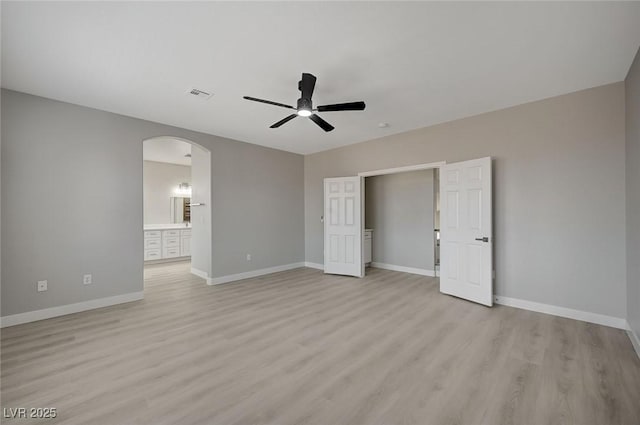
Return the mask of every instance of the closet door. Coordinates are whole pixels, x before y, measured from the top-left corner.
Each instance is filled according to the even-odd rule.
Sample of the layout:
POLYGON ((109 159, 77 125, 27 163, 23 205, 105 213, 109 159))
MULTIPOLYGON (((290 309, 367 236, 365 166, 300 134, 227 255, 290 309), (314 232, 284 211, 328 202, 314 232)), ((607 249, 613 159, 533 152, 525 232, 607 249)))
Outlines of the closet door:
POLYGON ((359 277, 364 277, 364 266, 362 254, 362 232, 363 214, 362 177, 345 177, 341 178, 328 178, 324 180, 324 273, 347 275, 359 277))
POLYGON ((491 157, 479 159, 444 165, 440 169, 440 242, 441 267, 440 280, 440 289, 442 293, 449 294, 492 307, 493 298, 492 259, 493 246, 492 229, 492 190, 491 157))

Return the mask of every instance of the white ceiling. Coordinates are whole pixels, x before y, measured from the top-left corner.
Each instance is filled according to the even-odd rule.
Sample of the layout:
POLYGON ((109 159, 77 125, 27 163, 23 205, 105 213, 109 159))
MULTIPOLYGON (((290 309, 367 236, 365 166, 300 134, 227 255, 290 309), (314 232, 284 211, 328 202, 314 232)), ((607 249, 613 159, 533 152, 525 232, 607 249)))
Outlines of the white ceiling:
POLYGON ((468 3, 378 2, 214 2, 210 3, 160 2, 118 3, 98 2, 2 2, 2 87, 299 153, 311 153, 578 90, 623 80, 640 43, 640 3, 594 2, 543 3, 525 2, 468 3), (267 127, 289 114, 289 110, 242 100, 247 95, 295 105, 298 81, 303 71, 318 76, 314 105, 362 100, 368 104, 365 112, 333 112, 320 114, 337 128, 326 134, 308 119, 298 118, 276 130, 267 127), (215 93, 206 101, 184 94, 191 86, 215 93), (378 128, 380 121, 391 124, 386 128, 378 128))
POLYGON ((157 137, 143 142, 143 160, 168 163, 191 166, 191 157, 185 157, 185 155, 191 153, 191 144, 180 140, 167 137, 157 137))

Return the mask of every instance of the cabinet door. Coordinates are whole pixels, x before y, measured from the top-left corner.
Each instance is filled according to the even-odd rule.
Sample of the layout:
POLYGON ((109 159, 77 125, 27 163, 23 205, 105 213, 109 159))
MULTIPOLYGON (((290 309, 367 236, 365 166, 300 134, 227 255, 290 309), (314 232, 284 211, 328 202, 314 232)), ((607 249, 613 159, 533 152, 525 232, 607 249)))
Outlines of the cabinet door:
POLYGON ((191 236, 183 236, 181 239, 181 256, 191 256, 191 236))
POLYGON ((370 263, 372 260, 372 241, 369 237, 369 239, 365 239, 364 244, 364 263, 370 263))

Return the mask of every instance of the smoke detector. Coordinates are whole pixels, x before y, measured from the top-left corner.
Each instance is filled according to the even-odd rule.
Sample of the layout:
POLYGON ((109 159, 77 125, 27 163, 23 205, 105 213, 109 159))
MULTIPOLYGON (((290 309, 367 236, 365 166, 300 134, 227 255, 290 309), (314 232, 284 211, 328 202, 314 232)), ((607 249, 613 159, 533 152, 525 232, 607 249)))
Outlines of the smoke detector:
POLYGON ((207 100, 212 97, 212 93, 203 90, 192 87, 192 88, 188 89, 186 93, 193 96, 197 97, 203 100, 207 100))

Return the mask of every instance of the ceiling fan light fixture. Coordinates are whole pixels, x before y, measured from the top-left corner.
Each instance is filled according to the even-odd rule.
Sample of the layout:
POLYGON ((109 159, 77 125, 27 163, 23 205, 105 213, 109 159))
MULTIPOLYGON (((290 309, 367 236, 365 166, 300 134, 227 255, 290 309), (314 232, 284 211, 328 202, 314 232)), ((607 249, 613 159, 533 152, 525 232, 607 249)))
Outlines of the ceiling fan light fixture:
POLYGON ((278 106, 283 108, 295 110, 296 112, 271 125, 269 128, 277 128, 290 121, 298 116, 307 117, 326 132, 334 131, 334 127, 319 116, 313 112, 356 111, 360 111, 364 110, 366 106, 363 101, 351 102, 337 104, 321 105, 314 109, 312 99, 312 97, 316 81, 316 77, 308 73, 303 73, 302 78, 298 84, 298 89, 301 93, 301 97, 297 101, 297 107, 268 100, 261 99, 248 96, 243 96, 244 99, 257 102, 278 106))

